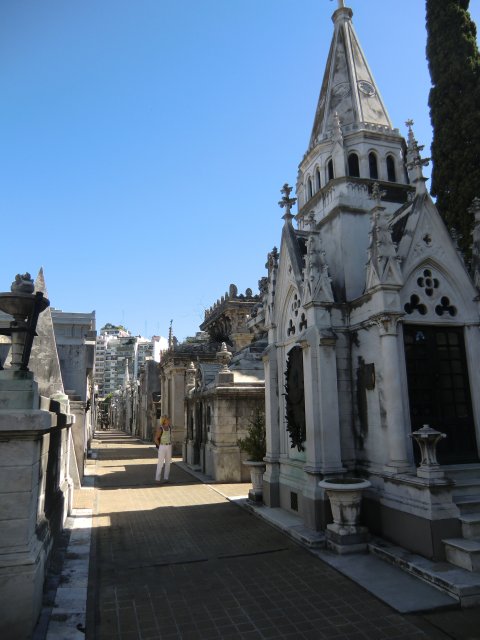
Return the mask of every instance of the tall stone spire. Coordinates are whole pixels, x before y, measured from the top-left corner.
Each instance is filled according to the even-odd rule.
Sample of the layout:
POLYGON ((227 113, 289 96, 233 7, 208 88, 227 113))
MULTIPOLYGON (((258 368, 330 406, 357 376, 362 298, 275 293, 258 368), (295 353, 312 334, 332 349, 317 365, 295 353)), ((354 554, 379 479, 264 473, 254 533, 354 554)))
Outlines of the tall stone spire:
POLYGON ((338 0, 338 9, 333 13, 334 32, 321 89, 309 146, 311 148, 334 128, 334 117, 336 113, 343 126, 364 123, 392 129, 392 124, 382 100, 351 21, 353 13, 351 9, 344 6, 343 0, 338 0))
MULTIPOLYGON (((54 331, 51 310, 49 306, 39 317, 36 331, 38 331, 33 343, 29 368, 34 372, 35 378, 38 382, 40 395, 47 397, 51 397, 57 394, 64 394, 64 389, 54 331)), ((44 276, 43 268, 40 269, 35 282, 35 291, 43 293, 46 298, 48 298, 48 294, 44 276)))

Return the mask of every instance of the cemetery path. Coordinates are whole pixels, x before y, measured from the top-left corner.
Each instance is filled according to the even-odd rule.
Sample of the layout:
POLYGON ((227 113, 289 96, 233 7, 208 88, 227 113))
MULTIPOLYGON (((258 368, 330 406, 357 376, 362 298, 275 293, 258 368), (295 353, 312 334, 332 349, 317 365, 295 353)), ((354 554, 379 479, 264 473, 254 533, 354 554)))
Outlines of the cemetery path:
POLYGON ((444 633, 427 617, 399 614, 260 519, 228 500, 227 496, 247 495, 248 484, 212 485, 202 483, 173 460, 169 484, 154 484, 156 448, 120 432, 97 432, 93 445, 96 452, 92 540, 88 592, 86 637, 90 640, 255 640, 289 638, 293 640, 366 640, 428 638, 471 638, 444 633))

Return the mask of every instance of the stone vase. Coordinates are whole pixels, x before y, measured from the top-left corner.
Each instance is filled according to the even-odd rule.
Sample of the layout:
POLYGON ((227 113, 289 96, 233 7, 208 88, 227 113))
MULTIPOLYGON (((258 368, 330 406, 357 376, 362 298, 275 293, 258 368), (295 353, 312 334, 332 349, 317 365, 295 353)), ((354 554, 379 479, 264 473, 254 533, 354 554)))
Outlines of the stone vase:
POLYGON ((252 485, 252 489, 249 490, 248 498, 253 502, 263 502, 263 475, 266 469, 266 464, 262 461, 256 461, 248 460, 243 462, 245 466, 249 467, 252 485))
POLYGON ((348 553, 365 550, 368 537, 368 532, 366 528, 359 525, 362 495, 363 490, 371 486, 369 481, 356 478, 340 478, 342 479, 321 480, 318 485, 325 490, 330 502, 333 519, 333 523, 327 525, 326 538, 328 547, 338 553, 348 553))

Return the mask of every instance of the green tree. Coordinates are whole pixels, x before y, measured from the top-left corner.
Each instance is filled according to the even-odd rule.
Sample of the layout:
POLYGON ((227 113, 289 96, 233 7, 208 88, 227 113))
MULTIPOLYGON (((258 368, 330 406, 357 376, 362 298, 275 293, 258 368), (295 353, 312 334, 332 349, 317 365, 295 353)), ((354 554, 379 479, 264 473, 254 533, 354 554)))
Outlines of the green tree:
POLYGON ((264 412, 257 408, 248 420, 249 425, 247 431, 246 438, 238 440, 238 444, 241 450, 246 452, 250 460, 255 461, 262 461, 266 454, 266 435, 265 416, 264 412))
POLYGON ((432 85, 429 97, 430 114, 433 131, 431 154, 433 162, 431 192, 437 199, 437 206, 448 228, 457 235, 460 247, 468 259, 470 254, 471 236, 473 217, 468 211, 474 197, 480 195, 480 60, 476 37, 476 27, 468 12, 469 0, 426 0, 427 56, 432 85))

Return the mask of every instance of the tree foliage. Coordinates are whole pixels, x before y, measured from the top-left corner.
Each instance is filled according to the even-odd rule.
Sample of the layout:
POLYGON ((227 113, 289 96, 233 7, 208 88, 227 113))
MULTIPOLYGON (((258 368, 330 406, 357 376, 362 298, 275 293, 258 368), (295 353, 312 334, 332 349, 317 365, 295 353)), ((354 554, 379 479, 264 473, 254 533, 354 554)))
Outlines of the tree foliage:
POLYGON ((437 197, 437 206, 448 228, 457 235, 460 247, 468 257, 470 252, 473 217, 468 211, 474 197, 480 195, 480 60, 476 37, 476 27, 468 12, 469 0, 426 0, 427 40, 427 56, 432 84, 429 98, 430 114, 433 131, 433 139, 431 153, 433 163, 431 193, 437 197))
POLYGON ((266 454, 266 436, 265 415, 263 411, 257 409, 253 414, 253 416, 248 420, 249 424, 246 437, 237 441, 241 450, 246 452, 250 460, 255 461, 262 461, 266 454))

